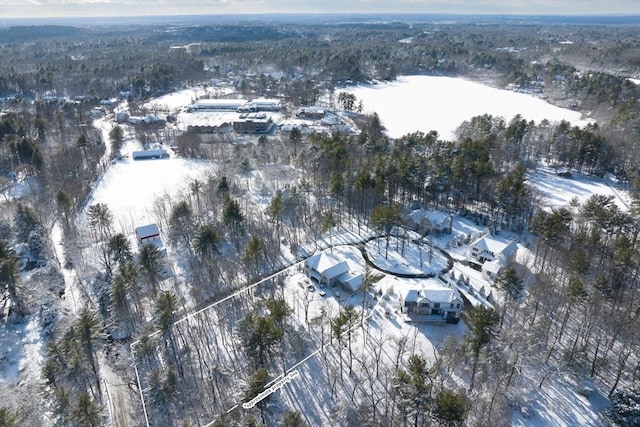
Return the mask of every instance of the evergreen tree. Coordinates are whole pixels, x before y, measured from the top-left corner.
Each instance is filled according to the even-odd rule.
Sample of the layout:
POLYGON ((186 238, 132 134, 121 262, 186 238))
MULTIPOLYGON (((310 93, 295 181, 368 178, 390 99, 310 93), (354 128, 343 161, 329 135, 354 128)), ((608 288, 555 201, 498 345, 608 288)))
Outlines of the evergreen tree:
POLYGON ((433 408, 434 417, 439 421, 440 425, 447 427, 463 426, 470 408, 470 402, 464 390, 461 390, 457 393, 444 389, 436 394, 434 401, 434 410, 433 408))

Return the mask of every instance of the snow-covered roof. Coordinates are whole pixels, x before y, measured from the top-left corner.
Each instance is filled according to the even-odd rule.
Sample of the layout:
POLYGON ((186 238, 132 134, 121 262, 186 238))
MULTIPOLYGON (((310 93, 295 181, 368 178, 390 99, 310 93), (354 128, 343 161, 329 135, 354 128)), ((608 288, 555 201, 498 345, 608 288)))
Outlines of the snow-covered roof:
POLYGON ((355 274, 350 272, 346 272, 339 277, 340 282, 344 285, 348 287, 351 291, 355 291, 359 289, 364 281, 364 275, 361 273, 357 273, 355 274))
POLYGON ((440 228, 449 227, 450 215, 439 211, 432 210, 428 210, 420 208, 412 211, 409 215, 409 217, 415 224, 420 225, 424 219, 426 224, 428 224, 434 227, 440 228))
POLYGON ((179 121, 185 129, 190 126, 197 127, 197 126, 208 127, 221 127, 225 125, 230 126, 233 121, 237 120, 240 114, 233 112, 213 112, 209 113, 197 112, 187 114, 179 114, 179 121))
POLYGON ((402 299, 406 302, 414 302, 418 303, 422 302, 441 303, 450 303, 456 300, 461 301, 461 299, 458 293, 455 289, 444 286, 435 281, 430 281, 421 288, 410 288, 405 290, 402 294, 402 299))
POLYGON ((494 275, 498 274, 503 266, 503 263, 499 260, 495 260, 491 261, 485 261, 482 266, 482 270, 493 274, 494 275))
POLYGON ((409 289, 408 291, 407 289, 403 295, 403 300, 406 302, 417 302, 421 297, 419 293, 419 290, 415 289, 409 289))
POLYGON ((307 259, 305 263, 310 269, 316 271, 325 277, 329 279, 336 277, 348 272, 349 268, 347 262, 338 260, 326 252, 321 252, 307 259))
POLYGON ((261 98, 255 99, 250 101, 243 105, 241 109, 244 110, 257 109, 255 110, 268 109, 280 109, 282 106, 281 101, 277 99, 272 99, 261 98))
POLYGON ((150 224, 138 227, 135 230, 136 235, 141 239, 147 238, 160 235, 159 234, 159 229, 157 225, 158 224, 154 223, 150 224))
POLYGON ((471 247, 477 247, 480 252, 487 251, 494 254, 496 257, 501 254, 505 257, 509 257, 514 254, 518 247, 514 241, 501 236, 487 234, 471 244, 471 247))
POLYGON ((455 290, 451 288, 445 287, 440 287, 436 288, 426 288, 421 291, 421 295, 426 299, 432 302, 442 302, 449 303, 457 299, 460 300, 459 296, 455 290))
POLYGON ((248 100, 244 99, 202 99, 194 103, 193 107, 197 109, 236 109, 246 104, 248 100))
POLYGON ((348 272, 348 265, 345 261, 341 261, 341 262, 333 266, 322 272, 323 276, 324 276, 328 279, 332 279, 332 278, 341 276, 343 274, 348 272))

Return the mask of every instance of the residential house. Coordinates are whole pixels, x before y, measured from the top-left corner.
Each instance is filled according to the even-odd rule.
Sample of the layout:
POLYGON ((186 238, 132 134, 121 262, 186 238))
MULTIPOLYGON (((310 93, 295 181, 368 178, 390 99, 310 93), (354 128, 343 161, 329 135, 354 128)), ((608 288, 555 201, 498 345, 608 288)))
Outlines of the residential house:
POLYGON ((482 273, 484 278, 489 279, 495 278, 506 264, 514 258, 517 251, 517 245, 515 241, 501 236, 487 234, 471 243, 469 252, 470 258, 480 264, 482 273))
POLYGON ((348 292, 352 293, 358 290, 364 280, 364 275, 352 268, 346 260, 339 260, 327 252, 320 252, 307 259, 304 264, 304 271, 307 276, 321 285, 332 286, 339 286, 348 292))
POLYGON ((412 211, 408 214, 405 220, 405 225, 412 230, 425 234, 425 235, 431 233, 435 235, 450 234, 452 229, 453 216, 440 211, 428 210, 420 208, 412 211))
POLYGON ((510 260, 515 254, 517 250, 517 245, 515 240, 511 240, 501 236, 486 234, 485 235, 471 243, 469 255, 474 260, 480 263, 487 261, 501 260, 506 261, 510 260))
POLYGON ((457 290, 440 284, 436 279, 430 279, 420 288, 410 288, 401 293, 401 308, 404 315, 411 321, 423 322, 436 321, 436 322, 457 323, 460 318, 460 313, 463 303, 462 299, 457 290))

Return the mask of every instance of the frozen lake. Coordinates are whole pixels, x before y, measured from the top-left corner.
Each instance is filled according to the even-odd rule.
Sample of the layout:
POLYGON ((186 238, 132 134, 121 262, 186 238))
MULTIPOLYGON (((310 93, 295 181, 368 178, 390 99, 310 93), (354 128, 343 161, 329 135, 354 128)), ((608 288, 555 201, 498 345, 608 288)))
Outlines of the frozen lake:
POLYGON ((428 132, 435 129, 443 139, 454 139, 453 132, 463 121, 486 113, 496 116, 503 116, 507 122, 517 114, 537 123, 546 118, 549 122, 569 121, 574 125, 583 126, 591 120, 585 120, 579 112, 557 107, 535 96, 494 88, 460 78, 429 76, 400 76, 396 81, 374 85, 349 87, 346 91, 355 95, 358 101, 362 100, 365 112, 370 113, 377 112, 390 137, 397 138, 408 133, 419 131, 428 132))

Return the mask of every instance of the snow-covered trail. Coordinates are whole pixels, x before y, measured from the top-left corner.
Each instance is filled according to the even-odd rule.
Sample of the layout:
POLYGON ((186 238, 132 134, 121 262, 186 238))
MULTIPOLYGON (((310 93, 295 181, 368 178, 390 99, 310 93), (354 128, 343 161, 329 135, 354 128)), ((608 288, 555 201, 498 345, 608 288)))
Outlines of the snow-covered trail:
POLYGON ((129 400, 126 398, 131 391, 118 374, 110 365, 104 356, 102 355, 99 362, 101 379, 105 390, 105 404, 108 408, 109 415, 111 422, 110 427, 128 427, 132 425, 129 416, 129 400))
POLYGON ((74 268, 65 268, 65 251, 62 227, 59 220, 54 223, 51 232, 51 239, 53 243, 54 253, 64 279, 65 289, 64 295, 62 299, 62 311, 71 315, 74 319, 78 318, 81 311, 85 304, 85 294, 74 268))

